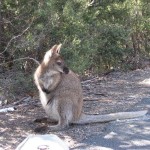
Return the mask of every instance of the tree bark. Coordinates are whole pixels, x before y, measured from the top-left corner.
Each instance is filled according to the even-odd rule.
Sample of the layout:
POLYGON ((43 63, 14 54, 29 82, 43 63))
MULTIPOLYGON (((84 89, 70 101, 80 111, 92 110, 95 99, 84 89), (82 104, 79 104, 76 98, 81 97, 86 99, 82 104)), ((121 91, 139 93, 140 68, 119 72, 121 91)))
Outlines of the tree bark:
POLYGON ((3 23, 2 14, 2 0, 0 0, 0 51, 1 53, 3 49, 2 46, 2 38, 3 34, 2 27, 3 23))

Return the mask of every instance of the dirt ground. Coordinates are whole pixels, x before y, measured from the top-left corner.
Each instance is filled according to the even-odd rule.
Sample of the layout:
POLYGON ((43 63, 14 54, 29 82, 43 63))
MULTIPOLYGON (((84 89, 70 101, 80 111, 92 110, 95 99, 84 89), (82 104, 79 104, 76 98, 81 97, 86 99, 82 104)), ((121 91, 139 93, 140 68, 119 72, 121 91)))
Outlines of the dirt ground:
MULTIPOLYGON (((92 77, 82 82, 84 95, 84 106, 83 111, 89 114, 104 114, 117 112, 129 110, 134 107, 136 111, 136 104, 144 98, 150 98, 150 68, 142 70, 137 70, 126 73, 121 72, 117 71, 113 72, 106 76, 96 77, 92 77)), ((48 124, 41 123, 41 124, 33 122, 35 119, 45 117, 45 113, 41 106, 40 102, 37 97, 25 96, 27 97, 21 97, 17 103, 15 102, 6 105, 0 106, 0 109, 15 106, 16 110, 12 112, 0 112, 0 148, 7 150, 12 150, 16 148, 19 143, 23 140, 30 134, 40 134, 34 131, 36 128, 48 124)), ((105 128, 108 123, 95 123, 97 124, 79 125, 71 125, 70 128, 64 131, 55 132, 51 132, 52 134, 56 134, 62 139, 67 142, 70 148, 75 148, 79 147, 81 142, 90 136, 97 134, 98 135, 102 134, 105 130, 105 128)), ((41 134, 47 133, 45 130, 41 134)), ((1 97, 4 95, 0 95, 1 97)))

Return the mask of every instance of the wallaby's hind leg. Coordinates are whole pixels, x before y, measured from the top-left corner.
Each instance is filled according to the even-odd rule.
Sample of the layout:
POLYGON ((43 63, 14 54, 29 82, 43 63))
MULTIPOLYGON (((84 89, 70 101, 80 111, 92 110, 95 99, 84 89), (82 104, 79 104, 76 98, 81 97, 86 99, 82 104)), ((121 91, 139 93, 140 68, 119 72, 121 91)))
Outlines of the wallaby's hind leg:
POLYGON ((59 117, 58 124, 53 126, 49 126, 49 130, 52 131, 59 131, 65 129, 69 127, 70 120, 73 118, 71 118, 72 116, 72 112, 66 110, 68 109, 64 108, 67 106, 64 107, 62 105, 59 111, 59 117))

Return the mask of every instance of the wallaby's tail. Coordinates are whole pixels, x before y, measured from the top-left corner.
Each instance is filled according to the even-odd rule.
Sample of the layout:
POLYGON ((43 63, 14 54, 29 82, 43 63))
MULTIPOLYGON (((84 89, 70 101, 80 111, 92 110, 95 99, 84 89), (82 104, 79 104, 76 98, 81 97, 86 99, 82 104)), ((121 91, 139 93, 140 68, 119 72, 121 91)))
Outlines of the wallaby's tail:
POLYGON ((129 119, 143 116, 144 115, 147 113, 147 110, 145 110, 141 111, 127 112, 122 112, 114 113, 103 115, 90 115, 82 114, 79 120, 75 122, 72 123, 76 124, 83 124, 94 123, 107 122, 119 119, 121 120, 125 119, 129 119))

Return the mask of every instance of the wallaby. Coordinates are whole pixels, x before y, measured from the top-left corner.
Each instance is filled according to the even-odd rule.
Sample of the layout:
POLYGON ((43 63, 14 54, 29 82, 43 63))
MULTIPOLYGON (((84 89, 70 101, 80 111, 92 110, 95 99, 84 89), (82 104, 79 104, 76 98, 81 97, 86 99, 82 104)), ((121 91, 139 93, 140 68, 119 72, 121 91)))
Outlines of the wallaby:
POLYGON ((57 45, 55 45, 48 51, 47 51, 41 64, 39 65, 34 74, 35 83, 39 91, 40 98, 42 105, 46 112, 49 118, 59 122, 58 123, 57 125, 51 126, 49 127, 51 131, 59 130, 63 129, 67 127, 72 123, 77 124, 83 124, 101 122, 106 122, 118 119, 125 119, 137 117, 141 116, 147 113, 147 111, 127 112, 122 112, 104 115, 87 115, 82 112, 83 102, 83 95, 81 83, 79 79, 75 73, 66 67, 65 63, 61 56, 60 55, 61 44, 57 45))

